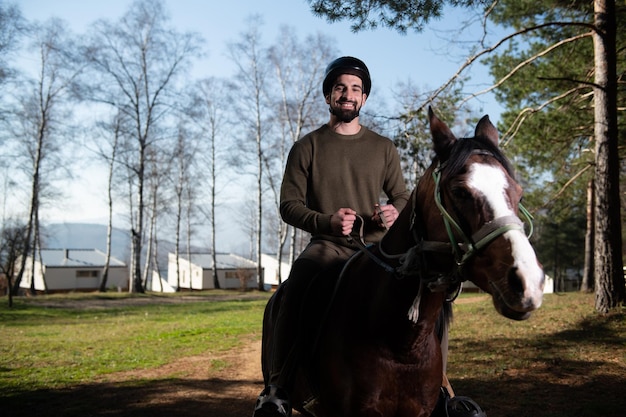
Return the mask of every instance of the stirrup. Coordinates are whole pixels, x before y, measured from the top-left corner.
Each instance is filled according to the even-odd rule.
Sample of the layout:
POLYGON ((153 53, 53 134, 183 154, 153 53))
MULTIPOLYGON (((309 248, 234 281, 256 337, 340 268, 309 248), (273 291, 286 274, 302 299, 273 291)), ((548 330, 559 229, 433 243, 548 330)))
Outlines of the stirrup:
POLYGON ((447 403, 447 413, 448 417, 486 417, 486 414, 478 404, 469 397, 461 396, 456 396, 449 399, 447 403))
POLYGON ((253 417, 291 417, 292 413, 291 406, 288 396, 285 390, 275 385, 268 385, 260 394, 256 402, 255 408, 253 413, 253 417))
POLYGON ((486 417, 486 414, 478 404, 469 397, 459 396, 450 397, 450 394, 445 387, 441 387, 439 399, 437 404, 430 417, 486 417))

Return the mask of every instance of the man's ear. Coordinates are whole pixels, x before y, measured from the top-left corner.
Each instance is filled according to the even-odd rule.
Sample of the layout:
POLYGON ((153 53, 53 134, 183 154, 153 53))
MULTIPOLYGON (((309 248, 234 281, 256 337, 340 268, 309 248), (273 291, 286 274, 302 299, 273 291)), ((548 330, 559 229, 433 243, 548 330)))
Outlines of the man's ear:
POLYGON ((330 104, 330 94, 327 94, 325 97, 326 104, 330 104))

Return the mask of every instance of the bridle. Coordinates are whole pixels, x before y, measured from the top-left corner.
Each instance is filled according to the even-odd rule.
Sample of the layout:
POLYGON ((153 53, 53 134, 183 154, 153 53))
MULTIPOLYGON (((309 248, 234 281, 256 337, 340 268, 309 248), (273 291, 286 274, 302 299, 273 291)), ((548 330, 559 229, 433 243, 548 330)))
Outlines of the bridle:
MULTIPOLYGON (((434 202, 442 215, 452 250, 454 254, 457 267, 461 268, 481 250, 487 246, 498 237, 510 230, 518 230, 524 233, 524 222, 517 216, 512 215, 499 217, 483 224, 479 230, 469 237, 444 207, 441 200, 441 189, 440 185, 442 165, 433 170, 432 176, 435 183, 434 202), (462 237, 462 243, 457 243, 454 230, 462 237)), ((518 206, 520 211, 528 222, 530 226, 528 238, 532 235, 533 228, 531 215, 520 202, 518 206)))
MULTIPOLYGON (((413 193, 412 209, 409 227, 414 243, 406 252, 399 254, 387 254, 383 248, 384 237, 377 246, 380 253, 386 260, 382 259, 370 250, 363 241, 363 221, 357 235, 351 235, 350 240, 361 246, 361 251, 382 268, 397 279, 403 279, 409 277, 418 277, 420 281, 418 292, 408 313, 408 319, 417 324, 419 316, 419 307, 424 289, 428 288, 431 292, 446 292, 446 302, 451 302, 461 293, 462 283, 468 279, 464 268, 468 262, 497 238, 509 231, 514 230, 524 232, 524 222, 517 216, 512 215, 499 217, 485 223, 472 236, 468 235, 443 205, 441 195, 441 174, 446 164, 439 163, 431 173, 434 183, 434 198, 435 204, 443 218, 448 238, 447 242, 424 240, 423 234, 419 229, 417 220, 418 214, 417 197, 420 183, 413 193), (457 267, 442 271, 437 271, 427 264, 427 252, 445 255, 453 255, 457 267), (394 267, 389 264, 389 260, 396 261, 399 265, 394 267), (456 238, 458 234, 460 241, 456 238)), ((520 202, 518 208, 530 226, 529 239, 533 232, 532 216, 520 202)), ((491 154, 481 150, 477 150, 472 153, 491 154)))
MULTIPOLYGON (((518 230, 524 233, 524 223, 519 217, 514 215, 498 217, 482 225, 479 230, 469 236, 443 205, 441 195, 441 172, 446 164, 439 164, 432 172, 432 177, 435 185, 434 190, 434 201, 443 219, 448 238, 447 242, 424 240, 423 235, 417 226, 417 192, 413 192, 413 208, 409 227, 411 231, 415 245, 402 254, 389 254, 384 251, 382 243, 378 245, 379 251, 386 259, 397 260, 400 266, 394 268, 379 259, 375 259, 377 263, 400 279, 410 276, 419 276, 421 280, 425 281, 431 290, 446 290, 452 288, 458 289, 461 283, 468 279, 463 269, 469 261, 498 237, 511 230, 518 230), (457 268, 443 272, 431 271, 426 265, 425 253, 452 254, 457 268)), ((518 206, 520 211, 530 226, 528 237, 532 235, 533 227, 531 214, 520 202, 518 206)), ((376 258, 370 251, 366 251, 372 258, 376 258)))

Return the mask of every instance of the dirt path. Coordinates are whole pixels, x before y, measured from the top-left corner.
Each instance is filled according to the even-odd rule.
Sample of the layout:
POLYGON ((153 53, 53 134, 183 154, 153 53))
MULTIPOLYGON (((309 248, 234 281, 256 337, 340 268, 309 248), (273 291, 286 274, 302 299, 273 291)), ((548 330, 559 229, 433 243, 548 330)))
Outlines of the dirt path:
MULTIPOLYGON (((156 369, 134 371, 111 374, 97 380, 88 386, 81 386, 71 390, 66 394, 73 398, 91 398, 92 404, 93 416, 111 416, 154 417, 174 415, 178 417, 234 417, 251 416, 256 397, 263 387, 260 363, 260 341, 252 341, 242 347, 226 354, 197 356, 184 358, 156 369)), ((37 413, 32 415, 46 415, 37 413)))

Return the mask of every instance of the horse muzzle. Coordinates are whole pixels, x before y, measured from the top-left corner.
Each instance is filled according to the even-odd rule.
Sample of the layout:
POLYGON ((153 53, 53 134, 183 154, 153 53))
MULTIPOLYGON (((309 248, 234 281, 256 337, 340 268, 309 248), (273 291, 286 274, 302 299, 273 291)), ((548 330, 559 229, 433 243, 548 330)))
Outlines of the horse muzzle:
POLYGON ((524 272, 520 268, 512 267, 509 270, 505 279, 507 285, 501 286, 492 282, 492 296, 494 305, 497 311, 504 316, 510 319, 517 320, 524 320, 529 318, 532 312, 541 306, 543 298, 543 292, 545 277, 543 271, 539 268, 529 275, 529 271, 524 272))

